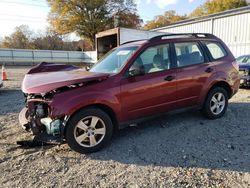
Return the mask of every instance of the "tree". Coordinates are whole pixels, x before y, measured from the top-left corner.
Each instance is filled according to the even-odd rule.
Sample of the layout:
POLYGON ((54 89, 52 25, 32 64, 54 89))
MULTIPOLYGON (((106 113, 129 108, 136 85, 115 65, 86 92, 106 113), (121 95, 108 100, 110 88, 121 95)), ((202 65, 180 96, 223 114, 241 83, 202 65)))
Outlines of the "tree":
POLYGON ((135 13, 125 12, 118 12, 117 14, 113 15, 114 23, 114 27, 119 27, 136 28, 140 28, 142 23, 143 23, 143 20, 139 18, 141 17, 135 13))
POLYGON ((205 0, 207 1, 203 4, 199 6, 188 16, 184 15, 184 16, 176 14, 176 12, 174 11, 167 11, 162 15, 157 16, 152 20, 147 22, 144 27, 146 29, 152 29, 154 28, 166 26, 176 22, 179 21, 189 18, 203 16, 231 9, 238 8, 243 6, 247 6, 247 4, 246 0, 205 0))
POLYGON ((204 4, 196 8, 190 15, 190 17, 194 17, 203 16, 210 14, 211 14, 223 11, 228 10, 245 6, 247 6, 247 4, 246 0, 225 0, 221 1, 215 0, 207 0, 204 4))
POLYGON ((45 34, 41 34, 41 35, 35 38, 34 38, 32 42, 34 49, 38 49, 55 50, 64 50, 64 43, 61 36, 59 35, 55 32, 47 30, 45 34))
POLYGON ((205 15, 205 10, 203 5, 198 6, 189 16, 189 17, 193 18, 191 17, 197 17, 205 15))
POLYGON ((93 50, 89 47, 89 43, 86 41, 72 41, 66 38, 66 36, 59 35, 59 34, 55 32, 48 29, 44 32, 34 32, 30 31, 29 27, 24 25, 15 28, 15 30, 11 35, 4 38, 0 38, 0 48, 7 48, 28 49, 49 50, 65 50, 70 51, 81 50, 93 50))
POLYGON ((183 20, 187 18, 184 14, 184 16, 178 15, 175 11, 171 10, 170 11, 166 11, 163 15, 156 16, 153 20, 147 22, 144 27, 146 29, 151 29, 155 28, 169 25, 178 21, 179 21, 183 20))
MULTIPOLYGON (((113 27, 113 15, 119 15, 123 17, 126 15, 136 15, 136 5, 133 0, 47 0, 51 8, 49 15, 49 20, 52 27, 55 31, 61 34, 65 34, 75 32, 80 36, 84 38, 89 40, 94 47, 95 41, 95 34, 99 32, 113 27)), ((129 22, 125 19, 119 19, 119 25, 133 26, 134 22, 129 22)), ((138 17, 134 17, 134 19, 138 19, 138 17)), ((134 23, 137 24, 137 22, 134 23)))
POLYGON ((32 33, 26 25, 23 25, 16 27, 13 33, 9 36, 4 38, 2 42, 2 47, 5 48, 15 48, 19 49, 32 48, 30 44, 31 37, 31 33, 32 33))

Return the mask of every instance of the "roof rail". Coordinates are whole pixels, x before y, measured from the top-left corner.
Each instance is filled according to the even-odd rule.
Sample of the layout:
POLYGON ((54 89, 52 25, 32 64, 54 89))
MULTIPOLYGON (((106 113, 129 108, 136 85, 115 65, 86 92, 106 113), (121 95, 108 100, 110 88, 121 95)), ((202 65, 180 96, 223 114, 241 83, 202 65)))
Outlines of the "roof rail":
POLYGON ((166 38, 170 37, 169 38, 173 37, 184 36, 189 37, 200 38, 204 37, 202 38, 206 37, 207 38, 217 39, 217 37, 212 34, 206 33, 175 33, 171 34, 167 34, 156 36, 148 40, 151 41, 156 41, 164 39, 162 38, 166 38))
POLYGON ((139 40, 134 40, 125 42, 120 45, 122 45, 134 42, 145 41, 148 39, 141 39, 139 40))

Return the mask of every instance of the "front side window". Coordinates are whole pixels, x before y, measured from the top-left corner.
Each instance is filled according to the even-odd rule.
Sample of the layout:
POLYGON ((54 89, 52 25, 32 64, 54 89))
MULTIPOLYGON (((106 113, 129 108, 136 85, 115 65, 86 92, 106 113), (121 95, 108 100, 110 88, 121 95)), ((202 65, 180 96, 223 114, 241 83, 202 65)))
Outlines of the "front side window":
POLYGON ((123 48, 117 48, 112 50, 106 55, 96 64, 90 69, 90 72, 94 72, 109 73, 118 73, 128 60, 134 53, 137 49, 139 47, 127 47, 123 48))
POLYGON ((170 69, 169 49, 169 44, 165 44, 163 45, 159 45, 147 48, 141 55, 139 55, 133 64, 134 65, 141 67, 144 69, 145 73, 150 73, 157 72, 165 70, 170 69))
POLYGON ((191 65, 200 64, 204 62, 204 57, 198 45, 198 43, 194 42, 187 42, 183 43, 175 43, 175 48, 177 59, 177 65, 178 67, 182 67, 191 65))
POLYGON ((226 56, 226 52, 222 46, 218 43, 214 42, 204 42, 211 54, 213 58, 213 59, 217 60, 215 59, 219 59, 225 56, 226 56))

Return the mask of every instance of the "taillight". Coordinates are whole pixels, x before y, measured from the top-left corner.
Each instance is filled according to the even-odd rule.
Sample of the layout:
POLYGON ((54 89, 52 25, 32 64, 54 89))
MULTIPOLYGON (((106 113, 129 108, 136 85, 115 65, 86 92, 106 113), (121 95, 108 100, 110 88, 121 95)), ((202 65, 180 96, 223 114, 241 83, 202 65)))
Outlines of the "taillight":
POLYGON ((234 68, 238 71, 239 71, 239 64, 235 61, 233 61, 232 64, 234 68))

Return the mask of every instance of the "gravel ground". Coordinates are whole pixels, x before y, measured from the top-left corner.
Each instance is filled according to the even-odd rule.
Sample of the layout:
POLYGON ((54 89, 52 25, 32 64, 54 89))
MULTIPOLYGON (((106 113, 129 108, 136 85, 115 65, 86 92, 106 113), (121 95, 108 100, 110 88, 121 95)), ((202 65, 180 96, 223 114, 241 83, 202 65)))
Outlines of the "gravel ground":
POLYGON ((242 89, 230 100, 228 111, 224 117, 218 120, 208 120, 204 118, 197 112, 191 112, 166 116, 143 123, 139 126, 128 128, 118 132, 113 138, 112 142, 103 150, 94 154, 84 155, 71 151, 66 144, 52 147, 51 146, 25 149, 21 148, 14 143, 18 140, 22 140, 31 138, 18 124, 18 113, 23 105, 23 98, 20 88, 22 78, 28 69, 7 67, 9 80, 0 91, 0 187, 124 187, 250 187, 250 90, 242 89))

